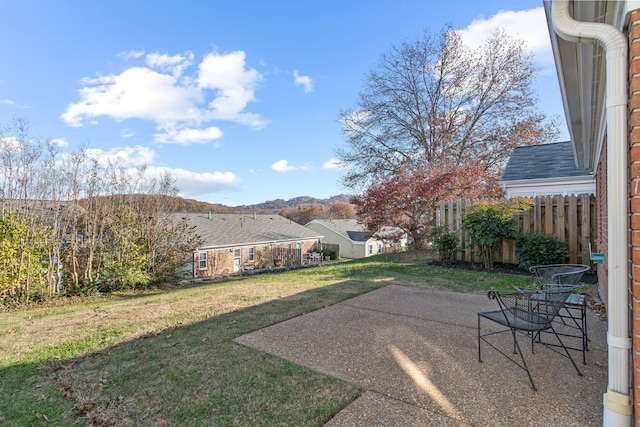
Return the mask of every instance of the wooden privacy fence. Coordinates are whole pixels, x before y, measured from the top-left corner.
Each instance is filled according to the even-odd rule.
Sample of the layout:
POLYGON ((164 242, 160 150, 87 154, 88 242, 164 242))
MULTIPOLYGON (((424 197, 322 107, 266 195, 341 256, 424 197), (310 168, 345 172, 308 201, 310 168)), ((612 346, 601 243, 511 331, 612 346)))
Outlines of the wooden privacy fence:
MULTIPOLYGON (((518 225, 518 232, 523 233, 533 232, 553 235, 567 244, 569 255, 568 263, 590 264, 589 244, 595 235, 595 196, 588 194, 567 196, 560 195, 550 196, 539 196, 533 199, 534 204, 531 209, 516 217, 518 225)), ((455 233, 459 240, 459 248, 455 259, 474 262, 480 262, 479 256, 472 244, 468 235, 462 228, 466 208, 481 201, 458 201, 440 202, 436 211, 436 225, 444 227, 450 232, 455 233)), ((503 242, 497 261, 505 263, 518 264, 515 252, 515 242, 503 242)))

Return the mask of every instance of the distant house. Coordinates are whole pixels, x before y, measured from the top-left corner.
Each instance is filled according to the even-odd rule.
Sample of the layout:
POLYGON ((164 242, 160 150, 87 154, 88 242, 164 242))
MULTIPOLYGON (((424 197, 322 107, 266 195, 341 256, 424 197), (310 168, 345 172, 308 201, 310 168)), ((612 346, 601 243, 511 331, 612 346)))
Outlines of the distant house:
POLYGON ((195 227, 195 231, 203 241, 200 247, 194 251, 192 263, 193 277, 204 277, 237 272, 244 270, 283 265, 301 265, 305 254, 312 252, 324 236, 277 214, 266 215, 234 214, 188 214, 182 213, 175 216, 187 219, 190 226, 195 227))
MULTIPOLYGON (((406 249, 407 236, 404 236, 396 242, 385 239, 384 240, 371 237, 365 226, 359 223, 354 219, 336 219, 332 220, 314 220, 305 225, 305 227, 318 233, 324 235, 323 243, 339 244, 340 248, 340 257, 351 258, 362 258, 395 250, 402 250, 406 249)), ((390 235, 392 231, 397 233, 397 229, 383 230, 390 235)))
POLYGON ((574 156, 573 147, 570 141, 546 144, 516 147, 509 159, 499 183, 505 191, 505 197, 510 198, 516 196, 533 197, 550 195, 595 194, 595 175, 590 171, 577 168, 574 156))

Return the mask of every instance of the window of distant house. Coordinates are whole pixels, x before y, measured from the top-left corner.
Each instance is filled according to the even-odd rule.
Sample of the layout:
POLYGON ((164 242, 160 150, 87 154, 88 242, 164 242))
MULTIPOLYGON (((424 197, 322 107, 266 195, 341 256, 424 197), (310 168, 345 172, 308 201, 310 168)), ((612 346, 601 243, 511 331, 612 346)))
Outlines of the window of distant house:
POLYGON ((199 252, 198 255, 198 261, 199 269, 202 270, 206 270, 208 267, 208 253, 206 252, 199 252))
POLYGON ((382 243, 378 243, 378 252, 376 253, 381 254, 383 253, 383 247, 382 243))
POLYGON ((255 247, 249 247, 248 250, 248 261, 250 262, 254 262, 255 260, 255 247))
POLYGON ((368 254, 371 254, 369 255, 373 254, 373 245, 369 244, 371 245, 368 245, 368 254))
POLYGON ((292 248, 292 243, 288 243, 288 249, 291 250, 292 248))
POLYGON ((303 243, 299 242, 297 244, 297 249, 302 249, 302 244, 303 243))

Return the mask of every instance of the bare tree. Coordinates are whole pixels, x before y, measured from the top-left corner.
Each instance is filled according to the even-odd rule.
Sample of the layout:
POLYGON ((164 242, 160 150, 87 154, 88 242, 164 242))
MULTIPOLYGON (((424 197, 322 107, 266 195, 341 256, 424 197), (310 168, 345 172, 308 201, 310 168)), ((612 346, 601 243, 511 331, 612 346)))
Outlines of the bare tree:
POLYGON ((17 118, 0 130, 0 201, 2 205, 0 220, 1 225, 0 236, 2 259, 0 268, 3 272, 0 286, 4 295, 18 300, 29 301, 30 296, 46 294, 46 282, 41 273, 43 265, 42 255, 49 245, 50 233, 46 224, 42 217, 42 208, 34 203, 34 198, 47 194, 47 189, 41 185, 43 181, 38 171, 43 157, 43 147, 47 141, 31 137, 27 120, 17 118))
POLYGON ((478 49, 470 49, 463 44, 460 36, 451 27, 445 27, 436 36, 425 32, 423 37, 413 42, 404 42, 383 55, 376 67, 365 79, 358 101, 354 107, 340 112, 347 145, 335 153, 341 162, 350 166, 343 181, 346 187, 354 189, 364 188, 382 178, 389 179, 397 170, 422 168, 434 161, 481 161, 486 175, 485 183, 492 183, 516 145, 537 144, 554 139, 558 133, 556 121, 550 120, 537 109, 537 99, 532 90, 536 69, 523 41, 498 30, 478 49))
POLYGON ((133 169, 118 161, 111 162, 96 158, 86 148, 71 152, 49 139, 32 137, 26 119, 15 119, 12 123, 0 128, 0 305, 7 301, 27 301, 34 297, 48 297, 63 290, 72 294, 91 293, 97 289, 111 289, 149 284, 173 278, 185 259, 199 243, 199 238, 185 221, 176 221, 170 214, 177 190, 169 173, 155 178, 146 168, 133 169))

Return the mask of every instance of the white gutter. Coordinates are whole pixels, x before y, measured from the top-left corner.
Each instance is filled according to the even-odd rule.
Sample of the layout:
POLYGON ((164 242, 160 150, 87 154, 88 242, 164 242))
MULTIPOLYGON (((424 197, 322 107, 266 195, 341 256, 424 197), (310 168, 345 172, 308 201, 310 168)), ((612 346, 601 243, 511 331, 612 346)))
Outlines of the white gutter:
POLYGON ((595 183, 595 179, 594 175, 584 175, 582 176, 567 177, 545 178, 523 179, 516 180, 502 181, 497 182, 503 187, 515 185, 520 186, 536 186, 540 185, 545 186, 552 186, 555 184, 561 185, 584 184, 591 184, 595 183))
POLYGON ((581 177, 559 178, 548 178, 526 179, 507 181, 499 181, 498 183, 507 195, 507 197, 511 197, 517 193, 520 195, 532 197, 540 196, 582 194, 596 194, 595 179, 593 175, 586 175, 581 177))
POLYGON ((555 33, 563 39, 572 42, 600 43, 606 53, 606 115, 608 168, 607 166, 608 240, 607 266, 609 274, 608 281, 608 389, 604 397, 603 426, 631 426, 633 407, 630 397, 629 376, 629 357, 631 346, 628 327, 628 256, 627 169, 627 152, 628 148, 627 135, 627 102, 628 98, 627 85, 627 40, 621 32, 611 25, 576 21, 569 15, 569 0, 553 0, 551 18, 555 33))

